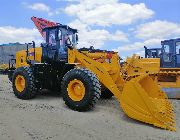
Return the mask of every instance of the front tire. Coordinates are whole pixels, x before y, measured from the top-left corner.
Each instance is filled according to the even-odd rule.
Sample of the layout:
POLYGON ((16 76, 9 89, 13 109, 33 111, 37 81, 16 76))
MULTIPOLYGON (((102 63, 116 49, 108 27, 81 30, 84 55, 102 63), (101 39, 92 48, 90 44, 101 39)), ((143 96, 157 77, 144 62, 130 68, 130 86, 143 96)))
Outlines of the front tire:
POLYGON ((80 68, 82 69, 73 69, 66 73, 62 81, 61 87, 61 91, 63 96, 63 100, 64 100, 66 105, 70 108, 77 111, 87 111, 91 109, 93 109, 92 108, 100 97, 101 93, 101 87, 99 81, 95 75, 93 73, 86 69, 80 68))
POLYGON ((35 97, 37 93, 37 89, 35 85, 35 77, 34 77, 32 69, 29 67, 22 67, 18 68, 14 71, 12 80, 13 90, 16 97, 20 99, 25 99, 25 100, 34 98, 35 97))

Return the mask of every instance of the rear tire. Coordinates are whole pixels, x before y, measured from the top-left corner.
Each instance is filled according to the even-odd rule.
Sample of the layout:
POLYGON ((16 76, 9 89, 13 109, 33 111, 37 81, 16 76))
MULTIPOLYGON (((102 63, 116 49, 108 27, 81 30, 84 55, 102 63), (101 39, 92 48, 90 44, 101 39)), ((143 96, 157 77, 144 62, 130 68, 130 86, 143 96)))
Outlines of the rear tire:
MULTIPOLYGON (((66 105, 70 108, 77 111, 87 111, 91 109, 93 107, 100 97, 101 93, 101 87, 99 81, 95 75, 90 71, 86 69, 82 68, 80 69, 73 69, 66 73, 62 81, 61 87, 61 91, 63 96, 63 100, 64 100, 66 105), (85 89, 85 93, 82 99, 78 101, 73 99, 74 98, 70 97, 70 92, 69 85, 73 80, 78 81, 84 85, 85 89)), ((82 91, 81 89, 80 91, 82 91)))
POLYGON ((22 67, 18 68, 14 71, 12 81, 13 89, 14 93, 17 98, 26 100, 31 99, 35 97, 37 93, 37 87, 35 85, 35 80, 32 69, 29 67, 22 67), (18 77, 20 77, 24 79, 25 83, 25 84, 22 88, 22 85, 19 90, 17 84, 17 82, 16 81, 18 77), (21 89, 23 90, 20 90, 21 89))

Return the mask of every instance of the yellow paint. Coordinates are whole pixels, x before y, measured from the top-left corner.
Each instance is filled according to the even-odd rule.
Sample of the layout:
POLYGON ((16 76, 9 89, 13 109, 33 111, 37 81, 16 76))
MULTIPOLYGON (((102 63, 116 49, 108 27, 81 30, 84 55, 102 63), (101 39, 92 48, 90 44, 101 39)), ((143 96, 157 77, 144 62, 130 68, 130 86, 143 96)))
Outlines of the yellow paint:
MULTIPOLYGON (((26 50, 23 50, 16 53, 16 68, 24 66, 29 66, 27 63, 26 58, 26 54, 27 56, 26 50)), ((35 47, 35 61, 37 62, 41 62, 42 56, 42 48, 41 47, 37 47, 36 49, 35 47)), ((28 56, 27 60, 34 60, 34 56, 28 56)), ((34 52, 34 48, 30 48, 32 49, 29 49, 29 54, 34 52)))
POLYGON ((153 79, 157 81, 154 81, 162 87, 165 88, 179 88, 180 86, 180 68, 160 68, 160 58, 141 58, 141 57, 137 55, 132 55, 134 56, 130 57, 127 58, 123 67, 123 73, 127 75, 128 76, 139 75, 148 73, 151 74, 152 77, 154 77, 153 79), (173 79, 175 80, 172 80, 173 79))
POLYGON ((128 82, 127 82, 125 86, 122 94, 122 98, 120 102, 121 106, 126 114, 130 117, 137 120, 142 121, 149 124, 153 124, 155 126, 166 129, 174 131, 176 131, 175 116, 174 118, 173 108, 171 104, 168 100, 166 94, 160 90, 160 89, 154 82, 150 77, 143 75, 140 76, 132 79, 128 82))
POLYGON ((15 80, 15 84, 17 91, 21 92, 24 91, 26 83, 25 78, 23 76, 19 75, 18 75, 15 80))
POLYGON ((137 55, 132 55, 134 56, 130 57, 127 58, 123 67, 124 72, 126 72, 128 76, 136 75, 140 74, 149 73, 158 73, 160 69, 160 59, 158 58, 141 58, 141 57, 137 55))
POLYGON ((75 79, 71 81, 70 82, 68 85, 67 92, 68 90, 68 96, 74 101, 80 101, 84 98, 85 94, 85 88, 84 84, 79 80, 75 79))
MULTIPOLYGON (((68 50, 69 58, 68 64, 78 62, 80 67, 84 67, 92 71, 98 78, 102 85, 103 85, 111 91, 118 100, 124 112, 130 117, 137 120, 162 128, 174 131, 176 131, 175 125, 175 121, 172 106, 168 100, 166 94, 160 90, 158 86, 148 74, 143 74, 139 76, 135 76, 131 79, 124 80, 124 73, 122 73, 122 69, 119 63, 119 57, 117 53, 113 53, 111 60, 108 62, 102 57, 107 55, 107 52, 102 52, 101 56, 104 61, 96 61, 98 60, 93 58, 98 56, 87 53, 89 52, 81 53, 74 49, 75 50, 68 50)), ((153 65, 158 65, 159 61, 158 58, 153 65)))

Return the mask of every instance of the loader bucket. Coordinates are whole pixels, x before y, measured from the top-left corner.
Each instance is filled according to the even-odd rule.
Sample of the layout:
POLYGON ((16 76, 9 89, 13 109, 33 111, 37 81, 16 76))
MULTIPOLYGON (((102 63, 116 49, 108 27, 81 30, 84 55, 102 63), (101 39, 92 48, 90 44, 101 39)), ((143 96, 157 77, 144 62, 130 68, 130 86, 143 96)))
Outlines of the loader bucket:
POLYGON ((141 76, 134 78, 127 82, 126 83, 123 89, 122 96, 120 100, 120 103, 123 110, 129 117, 149 124, 153 124, 154 126, 166 129, 173 131, 176 131, 175 121, 174 117, 173 108, 166 95, 153 81, 148 75, 141 75, 141 76))

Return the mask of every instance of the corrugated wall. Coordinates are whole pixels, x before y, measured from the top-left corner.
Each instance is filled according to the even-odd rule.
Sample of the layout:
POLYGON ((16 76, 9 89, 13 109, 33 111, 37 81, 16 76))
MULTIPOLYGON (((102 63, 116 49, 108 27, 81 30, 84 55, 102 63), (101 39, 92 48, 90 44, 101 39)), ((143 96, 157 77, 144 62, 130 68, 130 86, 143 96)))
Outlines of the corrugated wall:
POLYGON ((15 46, 0 46, 0 64, 8 64, 9 60, 11 57, 8 55, 14 55, 15 57, 15 53, 18 51, 22 50, 26 50, 26 45, 20 45, 22 44, 15 46))

